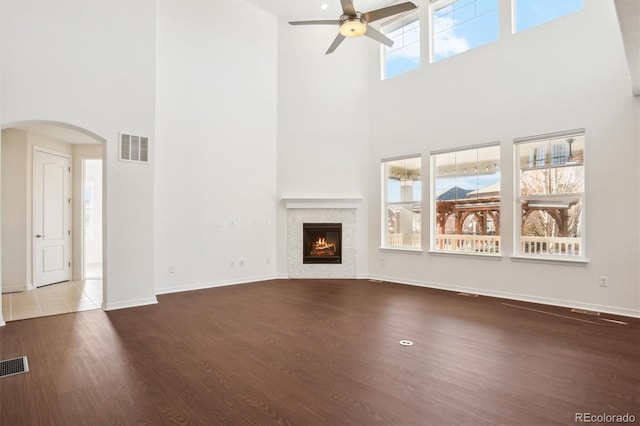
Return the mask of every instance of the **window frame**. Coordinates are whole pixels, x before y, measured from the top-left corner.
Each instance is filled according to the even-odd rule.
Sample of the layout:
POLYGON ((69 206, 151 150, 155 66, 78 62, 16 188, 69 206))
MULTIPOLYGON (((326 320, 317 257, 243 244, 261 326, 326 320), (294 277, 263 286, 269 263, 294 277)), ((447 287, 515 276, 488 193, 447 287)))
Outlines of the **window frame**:
MULTIPOLYGON (((514 169, 514 207, 513 258, 536 261, 587 263, 586 236, 586 219, 587 215, 586 200, 586 175, 587 165, 584 159, 586 148, 586 133, 584 128, 519 138, 514 139, 513 159, 514 169), (582 169, 582 192, 577 192, 554 194, 538 194, 523 196, 521 192, 521 175, 522 169, 520 159, 520 150, 522 146, 532 143, 548 142, 559 139, 573 137, 584 137, 583 158, 581 165, 582 169), (570 254, 527 253, 522 248, 523 211, 522 206, 523 201, 540 200, 541 202, 548 201, 553 204, 554 200, 565 202, 571 198, 578 199, 580 207, 580 225, 579 230, 580 238, 579 247, 580 255, 570 254)), ((553 164, 546 154, 552 152, 545 152, 545 164, 534 166, 528 170, 538 169, 550 171, 557 168, 566 167, 568 165, 559 163, 553 164)))
MULTIPOLYGON (((381 69, 381 80, 386 80, 420 68, 422 65, 422 24, 419 9, 414 9, 396 16, 395 16, 380 24, 380 32, 389 38, 389 33, 398 30, 416 22, 418 22, 418 53, 419 53, 417 65, 413 68, 405 69, 400 72, 390 76, 387 75, 387 47, 383 44, 380 45, 381 56, 381 61, 380 65, 381 69), (393 27, 390 29, 387 27, 393 27)), ((405 48, 410 45, 403 45, 403 47, 395 51, 397 51, 405 48)))
MULTIPOLYGON (((470 145, 440 150, 431 151, 429 155, 430 173, 430 219, 429 228, 430 232, 429 251, 432 254, 460 256, 502 258, 504 254, 501 241, 502 237, 502 232, 498 232, 497 236, 499 237, 497 251, 480 251, 448 250, 438 248, 437 202, 438 192, 436 188, 437 182, 437 156, 445 154, 455 153, 467 151, 475 151, 486 148, 498 148, 499 152, 495 171, 500 173, 498 181, 501 187, 503 178, 501 164, 502 146, 500 142, 489 142, 486 143, 470 145)), ((502 189, 500 189, 500 195, 497 204, 499 214, 498 219, 497 229, 501 229, 501 220, 503 208, 502 197, 502 189)), ((466 235, 464 234, 450 234, 453 235, 466 235)))
POLYGON ((557 20, 574 14, 582 11, 585 9, 584 0, 582 0, 582 7, 579 9, 560 15, 555 16, 547 20, 539 22, 522 29, 518 29, 518 2, 521 0, 511 0, 512 13, 511 14, 511 26, 512 34, 520 33, 528 30, 557 20))
POLYGON ((381 197, 380 246, 380 250, 400 251, 419 252, 423 251, 422 235, 424 230, 423 225, 424 209, 423 200, 424 202, 423 171, 424 164, 422 154, 411 154, 403 156, 384 158, 381 161, 381 171, 380 175, 381 179, 381 197), (389 238, 389 221, 388 212, 390 203, 388 200, 388 185, 387 187, 388 175, 387 164, 389 163, 404 160, 419 160, 419 180, 421 185, 420 196, 420 200, 390 202, 398 205, 411 203, 420 205, 420 211, 419 215, 420 219, 420 243, 418 246, 412 245, 392 245, 388 244, 389 238))
POLYGON ((430 0, 428 5, 429 45, 429 63, 433 63, 441 61, 475 49, 477 48, 500 40, 500 2, 503 0, 496 0, 496 10, 498 22, 496 26, 496 38, 474 46, 470 47, 465 50, 447 55, 440 58, 436 58, 436 44, 435 21, 435 13, 440 10, 455 3, 460 0, 430 0))

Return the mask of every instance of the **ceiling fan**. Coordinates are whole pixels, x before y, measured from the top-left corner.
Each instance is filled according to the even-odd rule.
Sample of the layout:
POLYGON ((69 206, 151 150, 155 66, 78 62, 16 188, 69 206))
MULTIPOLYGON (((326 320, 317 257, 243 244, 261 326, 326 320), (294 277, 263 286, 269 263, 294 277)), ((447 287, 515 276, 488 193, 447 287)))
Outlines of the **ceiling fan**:
POLYGON ((418 8, 413 2, 407 2, 378 9, 363 13, 355 10, 352 0, 340 0, 343 13, 337 20, 320 20, 296 21, 288 22, 292 25, 339 25, 339 33, 325 54, 331 54, 346 37, 355 37, 364 35, 390 47, 393 45, 393 41, 389 38, 367 24, 407 11, 418 8))

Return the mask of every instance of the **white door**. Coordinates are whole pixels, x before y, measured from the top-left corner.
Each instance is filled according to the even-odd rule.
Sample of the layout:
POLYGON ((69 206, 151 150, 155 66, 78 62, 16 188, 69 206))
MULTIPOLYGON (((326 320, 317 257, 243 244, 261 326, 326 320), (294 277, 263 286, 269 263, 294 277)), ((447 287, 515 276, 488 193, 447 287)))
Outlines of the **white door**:
POLYGON ((33 203, 33 281, 36 287, 69 280, 70 276, 70 246, 71 242, 70 221, 70 159, 62 154, 58 155, 54 153, 34 150, 33 203))

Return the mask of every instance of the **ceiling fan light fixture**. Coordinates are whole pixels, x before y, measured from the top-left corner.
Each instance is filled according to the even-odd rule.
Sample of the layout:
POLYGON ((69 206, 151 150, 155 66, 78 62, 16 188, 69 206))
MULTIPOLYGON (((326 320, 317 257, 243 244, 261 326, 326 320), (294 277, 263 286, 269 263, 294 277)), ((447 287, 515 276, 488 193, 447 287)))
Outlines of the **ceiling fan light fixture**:
MULTIPOLYGON (((340 0, 342 12, 342 14, 337 20, 327 19, 300 21, 290 21, 289 24, 294 25, 318 25, 339 26, 339 32, 325 54, 331 54, 347 37, 352 38, 364 35, 369 38, 389 47, 393 46, 394 41, 379 31, 373 26, 369 28, 368 24, 417 8, 415 4, 409 1, 402 3, 380 8, 363 13, 356 10, 352 0, 340 0)), ((329 8, 327 3, 321 3, 321 9, 329 8)), ((436 0, 429 0, 432 2, 436 0)))
POLYGON ((356 37, 365 34, 367 30, 366 23, 363 18, 359 17, 351 17, 341 22, 339 31, 343 36, 348 37, 356 37))

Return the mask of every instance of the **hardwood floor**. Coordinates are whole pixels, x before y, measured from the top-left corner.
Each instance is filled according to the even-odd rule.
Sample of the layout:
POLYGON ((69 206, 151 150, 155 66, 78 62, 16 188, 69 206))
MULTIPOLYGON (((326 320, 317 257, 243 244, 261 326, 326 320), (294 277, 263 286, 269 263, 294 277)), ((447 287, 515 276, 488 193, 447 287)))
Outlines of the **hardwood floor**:
POLYGON ((12 322, 0 330, 0 359, 28 355, 30 372, 0 379, 0 425, 252 424, 331 425, 534 425, 575 424, 575 413, 632 414, 640 421, 640 320, 628 318, 579 314, 565 309, 483 297, 463 297, 454 293, 416 287, 359 280, 278 280, 159 296, 159 305, 105 312, 99 310, 12 322), (400 346, 400 339, 414 340, 414 346, 400 346))

